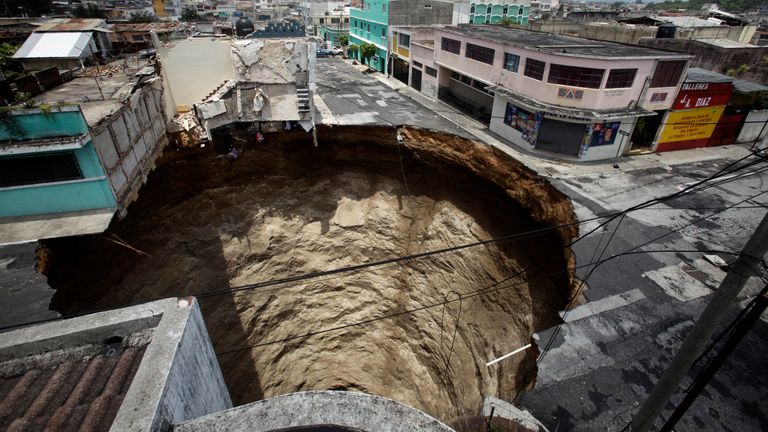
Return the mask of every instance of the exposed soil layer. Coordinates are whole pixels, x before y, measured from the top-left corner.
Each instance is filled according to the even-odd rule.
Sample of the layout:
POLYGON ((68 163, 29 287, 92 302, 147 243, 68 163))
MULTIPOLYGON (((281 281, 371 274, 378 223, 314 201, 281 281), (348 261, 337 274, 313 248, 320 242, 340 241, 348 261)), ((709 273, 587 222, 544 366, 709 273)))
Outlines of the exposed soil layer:
MULTIPOLYGON (((102 235, 46 242, 52 257, 49 281, 57 291, 52 308, 66 314, 129 305, 167 297, 189 295, 365 263, 575 222, 570 202, 544 180, 505 155, 455 136, 401 128, 402 145, 398 146, 394 128, 339 128, 319 130, 319 148, 302 132, 271 135, 264 144, 252 143, 252 132, 233 130, 217 136, 219 148, 233 138, 241 156, 235 161, 217 157, 211 148, 167 152, 126 218, 102 235), (141 253, 120 245, 122 241, 141 253)), ((359 390, 396 399, 443 419, 475 413, 486 394, 509 399, 535 382, 535 348, 488 368, 484 363, 530 342, 531 333, 553 324, 572 291, 572 256, 562 247, 577 233, 574 226, 527 237, 340 274, 199 299, 227 383, 236 404, 296 391, 315 389, 359 390), (303 337, 298 336, 363 321, 369 322, 303 337)))

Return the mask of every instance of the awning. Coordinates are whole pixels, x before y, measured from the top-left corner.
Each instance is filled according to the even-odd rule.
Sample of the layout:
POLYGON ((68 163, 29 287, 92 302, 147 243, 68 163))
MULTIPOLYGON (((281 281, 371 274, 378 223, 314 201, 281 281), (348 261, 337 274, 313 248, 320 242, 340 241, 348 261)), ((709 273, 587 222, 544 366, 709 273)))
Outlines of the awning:
POLYGON ((542 112, 544 117, 554 119, 570 121, 576 123, 589 123, 610 121, 617 120, 629 117, 634 117, 655 116, 655 112, 640 108, 628 109, 602 110, 588 110, 558 106, 538 101, 513 92, 505 88, 496 85, 492 85, 485 88, 488 90, 514 102, 522 107, 535 112, 542 112))
POLYGON ((32 33, 24 43, 20 49, 14 54, 13 58, 21 60, 39 58, 75 59, 83 57, 84 52, 89 55, 88 46, 92 38, 91 32, 45 32, 43 33, 32 33))

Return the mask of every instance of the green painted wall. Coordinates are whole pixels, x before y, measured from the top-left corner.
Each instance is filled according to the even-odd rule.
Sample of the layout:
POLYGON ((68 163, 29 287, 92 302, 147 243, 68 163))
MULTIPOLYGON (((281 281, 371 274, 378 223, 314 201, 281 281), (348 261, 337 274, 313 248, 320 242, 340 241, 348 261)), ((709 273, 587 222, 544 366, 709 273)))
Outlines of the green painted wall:
POLYGON ((499 24, 503 18, 507 17, 511 19, 513 23, 520 24, 527 24, 529 19, 529 6, 500 3, 471 3, 470 16, 470 22, 478 24, 499 24), (506 8, 506 12, 503 10, 506 8), (522 8, 522 14, 520 13, 522 8), (490 6, 490 11, 488 10, 490 6))
MULTIPOLYGON (((386 64, 388 41, 389 5, 389 0, 372 0, 370 1, 365 1, 365 9, 355 8, 350 9, 350 45, 354 44, 359 46, 363 43, 371 43, 378 45, 377 50, 377 58, 371 58, 367 64, 383 74, 386 70, 386 64)), ((359 60, 360 58, 359 54, 355 57, 359 60)))
POLYGON ((45 114, 41 112, 27 113, 4 113, 0 115, 0 141, 20 141, 81 135, 88 132, 88 128, 80 109, 61 112, 52 112, 45 114))
POLYGON ((99 178, 104 176, 104 172, 101 166, 92 142, 90 142, 83 147, 73 151, 84 179, 79 181, 56 183, 48 183, 5 188, 0 188, 0 217, 13 217, 97 209, 117 209, 116 201, 107 180, 99 178))

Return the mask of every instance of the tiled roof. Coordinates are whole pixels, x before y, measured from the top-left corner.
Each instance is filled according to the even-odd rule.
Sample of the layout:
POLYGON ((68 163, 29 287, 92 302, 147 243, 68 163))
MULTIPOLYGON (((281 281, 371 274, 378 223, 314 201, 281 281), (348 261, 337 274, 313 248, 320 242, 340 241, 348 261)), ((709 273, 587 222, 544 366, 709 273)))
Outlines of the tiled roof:
POLYGON ((105 431, 109 429, 128 390, 146 349, 146 345, 111 351, 107 349, 95 355, 77 358, 69 358, 54 365, 43 366, 41 362, 31 362, 26 369, 11 372, 3 370, 0 379, 0 430, 17 431, 67 431, 71 430, 92 431, 105 431))

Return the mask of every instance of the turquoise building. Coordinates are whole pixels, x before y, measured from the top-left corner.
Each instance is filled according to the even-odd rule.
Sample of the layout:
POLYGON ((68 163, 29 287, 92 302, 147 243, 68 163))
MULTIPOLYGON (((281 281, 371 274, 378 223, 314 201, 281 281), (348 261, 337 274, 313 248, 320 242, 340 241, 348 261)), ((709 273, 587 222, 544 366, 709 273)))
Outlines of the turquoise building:
POLYGON ((39 109, 18 109, 0 114, 0 218, 6 218, 35 215, 62 213, 102 209, 114 211, 118 208, 116 199, 90 136, 88 127, 79 106, 39 109))
POLYGON ((469 22, 475 24, 498 24, 505 18, 509 18, 513 24, 528 24, 530 8, 530 1, 517 1, 514 3, 480 3, 472 2, 470 6, 470 18, 469 22))
MULTIPOLYGON (((390 19, 389 12, 390 0, 367 0, 362 3, 361 8, 350 8, 350 17, 349 44, 360 47, 364 43, 373 44, 376 48, 376 54, 366 61, 368 65, 380 72, 385 72, 387 68, 388 36, 390 19)), ((352 56, 362 61, 360 50, 352 56)))
MULTIPOLYGON (((467 8, 467 4, 447 1, 429 0, 363 0, 360 8, 351 8, 350 13, 350 27, 349 34, 350 44, 359 46, 364 43, 373 44, 376 48, 376 53, 365 62, 374 69, 383 73, 389 69, 390 61, 389 56, 391 52, 392 44, 388 41, 391 36, 390 27, 449 25, 460 23, 463 9, 467 8)), ((361 56, 359 51, 352 55, 360 60, 361 56)), ((467 14, 465 10, 463 14, 466 20, 467 14)))

